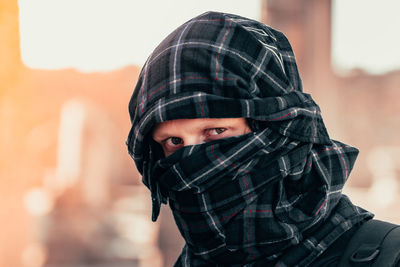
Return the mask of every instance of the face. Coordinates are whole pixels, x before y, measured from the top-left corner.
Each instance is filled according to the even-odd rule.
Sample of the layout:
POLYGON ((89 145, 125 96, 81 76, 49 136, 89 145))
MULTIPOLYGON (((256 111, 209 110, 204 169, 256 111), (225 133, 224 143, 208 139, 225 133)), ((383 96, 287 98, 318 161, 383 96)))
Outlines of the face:
POLYGON ((218 119, 202 118, 200 119, 181 119, 168 121, 157 124, 152 135, 154 140, 162 146, 164 153, 166 157, 170 155, 183 146, 194 145, 229 137, 241 135, 248 133, 251 131, 247 124, 246 120, 243 118, 228 118, 218 119))

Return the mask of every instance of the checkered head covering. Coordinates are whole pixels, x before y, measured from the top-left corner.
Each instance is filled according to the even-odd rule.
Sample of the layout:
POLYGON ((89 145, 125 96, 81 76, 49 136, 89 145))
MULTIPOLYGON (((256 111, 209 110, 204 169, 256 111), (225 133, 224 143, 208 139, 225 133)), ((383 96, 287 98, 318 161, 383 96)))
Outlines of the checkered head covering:
POLYGON ((230 14, 208 12, 188 21, 173 32, 154 50, 143 67, 129 105, 132 127, 127 140, 128 150, 152 195, 153 207, 153 220, 157 219, 161 203, 169 201, 176 223, 187 244, 175 266, 264 266, 268 264, 295 265, 306 266, 317 257, 344 232, 360 221, 372 215, 354 205, 340 192, 353 166, 359 150, 330 139, 323 123, 318 105, 303 91, 292 48, 282 33, 256 21, 230 14), (222 139, 198 145, 184 147, 165 158, 160 147, 150 136, 156 123, 182 118, 247 118, 257 124, 253 132, 240 136, 222 139))

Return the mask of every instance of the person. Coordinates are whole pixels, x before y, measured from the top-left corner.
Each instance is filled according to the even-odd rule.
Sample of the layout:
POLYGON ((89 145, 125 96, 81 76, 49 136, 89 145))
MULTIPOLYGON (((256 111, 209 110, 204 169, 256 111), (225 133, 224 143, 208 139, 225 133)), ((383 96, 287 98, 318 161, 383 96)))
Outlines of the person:
POLYGON ((126 142, 129 152, 142 176, 143 182, 150 190, 153 205, 152 220, 156 221, 162 204, 169 204, 185 245, 174 266, 333 266, 338 263, 345 246, 360 226, 372 218, 373 214, 351 203, 348 197, 340 193, 351 171, 358 153, 357 149, 330 138, 324 125, 319 108, 310 95, 304 92, 292 48, 284 34, 262 23, 236 15, 217 12, 207 12, 189 20, 165 38, 149 57, 142 69, 129 104, 129 110, 132 126, 126 142))

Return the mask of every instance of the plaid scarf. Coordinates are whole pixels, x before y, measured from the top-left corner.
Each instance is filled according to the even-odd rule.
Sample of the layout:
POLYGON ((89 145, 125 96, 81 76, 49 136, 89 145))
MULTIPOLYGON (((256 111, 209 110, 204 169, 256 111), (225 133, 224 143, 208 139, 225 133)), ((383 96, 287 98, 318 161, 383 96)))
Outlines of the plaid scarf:
POLYGON ((326 250, 343 233, 361 221, 371 218, 372 214, 354 205, 340 192, 348 177, 358 153, 357 149, 330 139, 323 123, 318 105, 313 101, 310 95, 303 93, 294 55, 289 43, 282 33, 256 21, 230 14, 208 12, 189 21, 170 34, 155 50, 144 65, 129 105, 132 127, 127 140, 128 151, 134 160, 146 186, 150 189, 153 203, 153 222, 157 219, 161 204, 169 202, 179 229, 187 243, 175 266, 307 266, 326 250), (161 148, 151 137, 151 131, 157 123, 175 119, 190 118, 240 118, 250 118, 257 123, 257 129, 250 133, 193 146, 186 146, 165 159, 161 148))

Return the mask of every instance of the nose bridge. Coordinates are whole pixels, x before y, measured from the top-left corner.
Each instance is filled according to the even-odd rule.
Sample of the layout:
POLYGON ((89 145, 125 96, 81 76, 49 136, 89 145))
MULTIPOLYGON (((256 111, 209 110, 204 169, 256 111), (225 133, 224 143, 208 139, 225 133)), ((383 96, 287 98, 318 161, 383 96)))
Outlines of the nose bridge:
POLYGON ((204 141, 202 136, 197 134, 190 134, 188 135, 187 135, 183 138, 184 146, 195 145, 203 143, 204 141))

